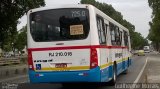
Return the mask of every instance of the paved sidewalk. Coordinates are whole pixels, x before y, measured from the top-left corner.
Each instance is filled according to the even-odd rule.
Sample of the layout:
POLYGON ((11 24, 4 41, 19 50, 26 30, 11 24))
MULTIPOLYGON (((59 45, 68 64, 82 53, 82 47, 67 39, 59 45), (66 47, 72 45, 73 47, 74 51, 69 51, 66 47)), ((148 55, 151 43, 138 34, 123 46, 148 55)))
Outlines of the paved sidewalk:
POLYGON ((25 64, 23 65, 8 66, 0 66, 0 81, 4 79, 17 76, 21 75, 28 74, 28 65, 25 64))
POLYGON ((148 61, 146 67, 142 76, 143 77, 143 81, 142 79, 141 82, 146 83, 160 83, 160 54, 152 53, 151 54, 153 55, 148 57, 148 61))

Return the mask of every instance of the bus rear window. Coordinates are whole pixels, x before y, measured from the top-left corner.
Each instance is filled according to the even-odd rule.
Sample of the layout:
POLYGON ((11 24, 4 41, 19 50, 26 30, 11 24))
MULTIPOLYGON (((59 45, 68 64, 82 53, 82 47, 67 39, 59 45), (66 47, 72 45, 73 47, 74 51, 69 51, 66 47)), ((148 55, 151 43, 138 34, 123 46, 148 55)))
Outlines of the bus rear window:
POLYGON ((37 42, 43 42, 58 41, 75 40, 79 40, 87 38, 89 31, 89 11, 86 9, 79 8, 75 9, 57 9, 47 10, 35 12, 30 14, 30 30, 33 40, 37 42))

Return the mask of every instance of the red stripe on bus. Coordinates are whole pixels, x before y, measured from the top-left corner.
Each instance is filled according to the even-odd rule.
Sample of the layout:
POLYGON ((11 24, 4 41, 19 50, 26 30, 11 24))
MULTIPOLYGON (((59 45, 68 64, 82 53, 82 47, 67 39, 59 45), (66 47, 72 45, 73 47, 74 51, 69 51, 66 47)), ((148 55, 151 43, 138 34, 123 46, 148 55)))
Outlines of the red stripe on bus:
POLYGON ((73 46, 59 47, 54 47, 40 48, 28 48, 28 51, 38 51, 51 50, 61 50, 74 49, 83 49, 96 48, 110 48, 108 49, 115 48, 120 48, 124 49, 125 48, 129 48, 125 46, 126 47, 122 46, 110 46, 96 45, 90 45, 88 46, 73 46))

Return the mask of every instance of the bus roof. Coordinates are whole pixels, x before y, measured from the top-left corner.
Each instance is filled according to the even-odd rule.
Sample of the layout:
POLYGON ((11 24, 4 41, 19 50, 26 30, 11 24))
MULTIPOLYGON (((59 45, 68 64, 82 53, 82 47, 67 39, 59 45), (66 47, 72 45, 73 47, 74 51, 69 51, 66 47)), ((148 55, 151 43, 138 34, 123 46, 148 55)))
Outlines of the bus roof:
POLYGON ((64 4, 60 5, 57 5, 46 7, 35 8, 28 11, 31 12, 29 11, 34 12, 40 11, 53 9, 66 8, 85 8, 87 6, 92 6, 88 4, 64 4))

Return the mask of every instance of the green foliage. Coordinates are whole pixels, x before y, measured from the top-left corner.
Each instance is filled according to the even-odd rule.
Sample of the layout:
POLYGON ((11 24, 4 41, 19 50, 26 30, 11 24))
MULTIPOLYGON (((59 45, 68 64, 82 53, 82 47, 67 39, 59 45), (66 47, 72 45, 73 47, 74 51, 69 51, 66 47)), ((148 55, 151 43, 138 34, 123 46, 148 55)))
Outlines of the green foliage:
POLYGON ((135 32, 135 26, 133 25, 129 22, 124 19, 123 20, 123 15, 119 12, 115 10, 112 6, 113 5, 109 5, 105 3, 101 3, 97 1, 93 0, 81 0, 81 3, 84 4, 91 4, 93 5, 102 11, 110 17, 114 19, 116 21, 120 23, 125 27, 128 29, 129 29, 131 40, 131 44, 133 49, 138 49, 145 45, 144 43, 146 42, 148 43, 142 36, 140 33, 135 32))
POLYGON ((149 45, 148 42, 148 40, 141 36, 141 34, 137 32, 134 32, 133 37, 135 38, 132 39, 134 43, 133 45, 132 43, 133 49, 143 49, 144 46, 149 45))
POLYGON ((6 52, 8 52, 12 50, 12 42, 11 44, 10 39, 6 39, 6 40, 3 45, 3 50, 6 52))
MULTIPOLYGON (((0 22, 1 20, 0 27, 0 40, 1 44, 0 44, 3 49, 7 47, 3 46, 6 45, 6 43, 11 43, 9 42, 5 42, 9 40, 6 40, 12 38, 17 34, 17 29, 18 19, 24 15, 29 9, 36 8, 42 6, 46 5, 45 4, 44 0, 1 0, 0 5, 0 22)), ((8 45, 10 44, 7 44, 8 45)))
POLYGON ((17 38, 15 42, 15 48, 19 50, 17 51, 22 51, 25 47, 27 44, 27 26, 24 26, 19 32, 17 36, 17 38))
POLYGON ((152 42, 152 43, 156 45, 155 49, 156 47, 157 51, 159 49, 160 51, 160 34, 159 36, 160 30, 160 0, 148 0, 149 5, 152 9, 153 10, 152 15, 152 22, 149 22, 150 28, 148 37, 152 42))
POLYGON ((152 8, 153 12, 152 11, 153 16, 160 12, 160 0, 148 0, 148 3, 151 8, 152 8))

